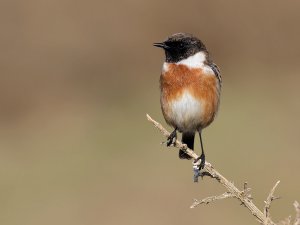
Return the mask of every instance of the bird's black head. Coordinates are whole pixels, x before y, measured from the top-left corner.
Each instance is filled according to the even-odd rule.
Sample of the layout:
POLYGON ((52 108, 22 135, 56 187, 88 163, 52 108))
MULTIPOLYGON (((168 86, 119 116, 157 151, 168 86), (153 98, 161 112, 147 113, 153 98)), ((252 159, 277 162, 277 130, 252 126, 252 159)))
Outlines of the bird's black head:
POLYGON ((166 60, 166 62, 171 63, 175 63, 187 58, 201 51, 207 52, 205 45, 197 38, 189 34, 183 33, 176 33, 167 38, 168 39, 161 43, 154 43, 154 46, 162 48, 165 50, 166 60))

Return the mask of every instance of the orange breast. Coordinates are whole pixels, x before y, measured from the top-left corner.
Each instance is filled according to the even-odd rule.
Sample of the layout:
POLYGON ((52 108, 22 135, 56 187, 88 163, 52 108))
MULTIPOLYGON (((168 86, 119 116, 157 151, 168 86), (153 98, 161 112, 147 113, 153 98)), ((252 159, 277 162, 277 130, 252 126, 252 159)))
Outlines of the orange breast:
POLYGON ((202 110, 201 108, 199 115, 194 115, 198 118, 194 118, 193 121, 197 121, 197 129, 203 128, 209 125, 213 120, 216 113, 218 109, 219 101, 219 84, 217 79, 214 74, 207 74, 201 69, 191 69, 184 65, 168 64, 168 70, 162 74, 160 78, 161 96, 161 104, 163 113, 166 120, 169 124, 173 126, 177 126, 176 121, 174 121, 174 114, 172 106, 172 102, 173 102, 181 98, 181 97, 186 91, 190 94, 201 103, 202 110))

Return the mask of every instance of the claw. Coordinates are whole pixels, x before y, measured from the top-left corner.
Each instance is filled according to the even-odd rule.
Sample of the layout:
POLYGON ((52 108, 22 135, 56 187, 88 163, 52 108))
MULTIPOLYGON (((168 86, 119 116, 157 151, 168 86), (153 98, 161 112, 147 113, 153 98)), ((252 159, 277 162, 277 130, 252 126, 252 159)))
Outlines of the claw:
POLYGON ((201 160, 201 162, 199 166, 199 170, 204 169, 205 163, 205 154, 202 153, 200 157, 199 157, 201 160))
POLYGON ((177 135, 176 128, 169 136, 167 139, 167 145, 168 147, 175 144, 175 143, 177 139, 177 135))

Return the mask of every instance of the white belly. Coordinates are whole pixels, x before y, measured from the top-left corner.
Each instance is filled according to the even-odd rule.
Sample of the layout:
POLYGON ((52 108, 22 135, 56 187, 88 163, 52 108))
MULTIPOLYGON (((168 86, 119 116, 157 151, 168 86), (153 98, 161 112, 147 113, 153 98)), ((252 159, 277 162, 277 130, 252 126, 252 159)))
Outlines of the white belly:
POLYGON ((199 126, 201 123, 201 121, 203 110, 202 102, 198 100, 192 95, 187 91, 185 91, 180 97, 170 103, 170 116, 173 124, 181 131, 196 131, 199 126))

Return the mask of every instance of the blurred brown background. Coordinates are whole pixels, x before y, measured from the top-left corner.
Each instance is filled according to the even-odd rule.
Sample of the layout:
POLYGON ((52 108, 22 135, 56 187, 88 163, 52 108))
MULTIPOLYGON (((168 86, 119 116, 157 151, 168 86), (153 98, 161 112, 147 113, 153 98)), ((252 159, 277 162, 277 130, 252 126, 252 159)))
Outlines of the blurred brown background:
MULTIPOLYGON (((221 69, 224 83, 220 110, 217 120, 203 133, 208 161, 241 188, 244 181, 248 181, 256 204, 262 208, 269 191, 277 180, 282 180, 276 193, 283 198, 273 204, 271 211, 275 221, 294 215, 293 200, 300 200, 299 157, 300 135, 300 93, 299 89, 300 31, 300 3, 295 1, 231 1, 176 1, 95 1, 45 0, 41 1, 1 0, 0 5, 0 200, 0 223, 5 225, 100 224, 111 225, 116 224, 173 225, 197 223, 202 224, 256 224, 255 219, 233 198, 190 210, 191 199, 224 193, 224 188, 207 178, 197 184, 193 184, 191 162, 178 160, 176 152, 159 145, 164 139, 145 119, 146 112, 165 125, 160 109, 158 81, 164 56, 162 51, 151 46, 153 42, 161 41, 171 34, 177 32, 187 32, 198 36, 208 47, 215 61, 221 69)), ((195 147, 199 153, 200 148, 198 139, 195 147)))

